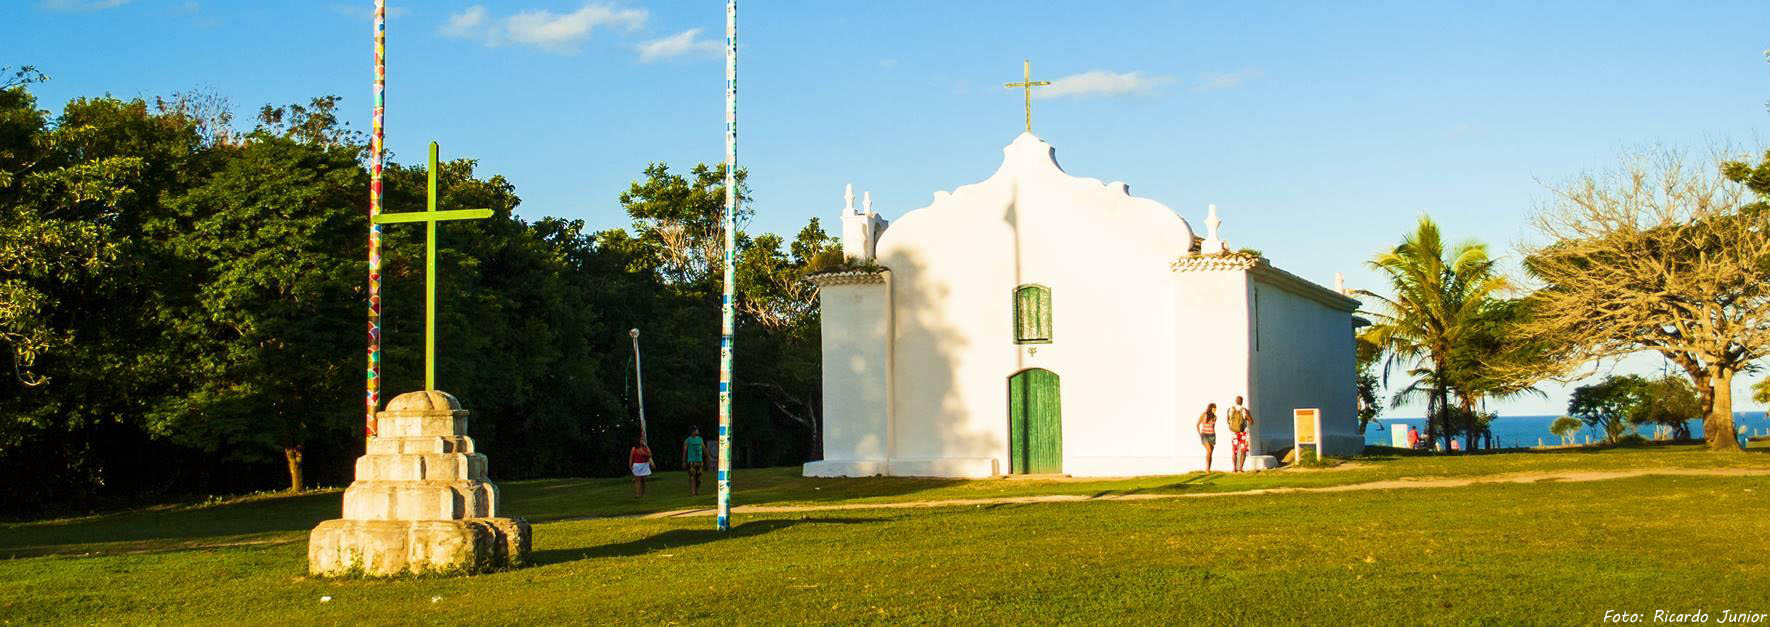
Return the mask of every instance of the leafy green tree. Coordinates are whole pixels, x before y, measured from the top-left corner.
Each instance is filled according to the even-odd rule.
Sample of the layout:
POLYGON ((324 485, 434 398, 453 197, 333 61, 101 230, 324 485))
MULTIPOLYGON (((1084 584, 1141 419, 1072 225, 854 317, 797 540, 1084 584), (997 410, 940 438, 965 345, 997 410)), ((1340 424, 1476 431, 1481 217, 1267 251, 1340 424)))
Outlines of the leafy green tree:
POLYGON ((1383 404, 1380 400, 1381 381, 1375 368, 1382 356, 1381 348, 1370 342, 1362 335, 1355 338, 1356 392, 1358 403, 1358 432, 1362 436, 1370 424, 1376 421, 1382 410, 1383 404))
MULTIPOLYGON (((1405 367, 1414 380, 1394 396, 1396 405, 1420 398, 1427 402, 1428 438, 1450 437, 1455 428, 1450 419, 1451 395, 1458 389, 1453 360, 1454 351, 1479 330, 1476 321, 1493 296, 1508 286, 1482 244, 1469 241, 1447 250, 1437 224, 1423 216, 1414 232, 1405 236, 1401 244, 1373 259, 1369 264, 1389 278, 1391 297, 1362 289, 1357 293, 1377 302, 1381 309, 1366 312, 1375 322, 1360 333, 1361 340, 1379 348, 1385 356, 1383 372, 1385 380, 1394 367, 1405 367)), ((1465 408, 1470 397, 1463 396, 1465 408)))
POLYGON ((806 430, 812 447, 821 445, 821 331, 816 286, 809 280, 810 275, 843 262, 840 243, 822 229, 817 218, 812 218, 783 252, 781 237, 771 234, 760 235, 738 260, 739 305, 746 318, 755 322, 757 331, 746 345, 751 360, 764 367, 743 369, 744 388, 764 396, 777 414, 806 430))
POLYGON ((1615 443, 1625 434, 1631 422, 1630 418, 1638 413, 1649 383, 1637 375, 1609 376, 1595 384, 1577 387, 1572 393, 1568 406, 1568 413, 1604 434, 1607 441, 1615 443))
POLYGON ((1670 376, 1647 380, 1641 391, 1642 399, 1629 416, 1629 421, 1638 427, 1645 425, 1658 425, 1670 430, 1674 440, 1682 440, 1691 438, 1688 421, 1702 419, 1703 413, 1698 392, 1688 379, 1680 376, 1670 376))
MULTIPOLYGON (((723 267, 724 244, 723 219, 725 165, 696 164, 686 176, 671 173, 667 164, 655 163, 646 167, 644 180, 635 182, 618 199, 632 219, 635 236, 657 260, 657 269, 666 282, 673 285, 692 285, 702 287, 719 280, 723 267)), ((747 172, 741 169, 735 175, 738 186, 739 209, 735 219, 741 232, 753 214, 747 183, 747 172)), ((739 236, 739 249, 745 248, 743 238, 739 236)))
POLYGON ((1562 438, 1564 444, 1571 444, 1578 431, 1585 427, 1585 423, 1579 419, 1568 416, 1562 416, 1555 419, 1550 426, 1550 432, 1562 438))
POLYGON ((1467 323, 1467 330, 1451 350, 1449 381, 1459 404, 1451 422, 1452 435, 1461 434, 1465 437, 1465 450, 1475 450, 1478 438, 1491 439, 1491 422, 1493 415, 1481 410, 1487 399, 1505 399, 1525 395, 1543 396, 1530 377, 1542 350, 1517 331, 1518 325, 1528 319, 1527 303, 1521 300, 1489 297, 1467 323))
POLYGON ((169 203, 174 214, 151 229, 195 274, 191 277, 197 297, 166 313, 166 332, 180 368, 194 375, 174 393, 166 395, 150 412, 150 431, 196 446, 250 460, 279 451, 286 465, 292 492, 304 488, 303 453, 310 438, 351 433, 349 391, 360 386, 360 306, 362 217, 367 178, 359 163, 361 147, 327 145, 295 131, 276 136, 260 129, 238 147, 222 148, 231 153, 223 169, 205 183, 169 203))

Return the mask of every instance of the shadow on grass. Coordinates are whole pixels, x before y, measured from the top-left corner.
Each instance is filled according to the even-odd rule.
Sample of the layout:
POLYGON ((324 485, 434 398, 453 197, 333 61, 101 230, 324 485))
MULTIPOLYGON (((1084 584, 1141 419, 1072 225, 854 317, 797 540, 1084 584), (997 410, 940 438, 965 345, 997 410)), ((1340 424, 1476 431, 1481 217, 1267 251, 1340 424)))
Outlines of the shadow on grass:
POLYGON ((704 528, 671 530, 633 541, 583 548, 557 549, 532 552, 530 562, 536 565, 546 565, 588 559, 631 557, 668 549, 689 547, 716 541, 752 537, 804 524, 837 524, 841 525, 862 524, 891 520, 884 518, 807 517, 796 519, 766 519, 739 523, 726 532, 704 528))
POLYGON ((206 539, 216 542, 240 540, 246 537, 262 541, 267 534, 306 532, 325 519, 339 517, 342 511, 340 494, 334 491, 288 496, 277 496, 212 506, 165 506, 78 518, 0 525, 0 556, 20 556, 80 552, 100 548, 141 552, 159 548, 174 549, 205 543, 191 541, 206 539))
POLYGON ((1113 495, 1130 495, 1146 493, 1178 493, 1192 491, 1212 486, 1217 473, 1208 474, 1204 473, 1192 473, 1179 481, 1162 485, 1142 487, 1119 490, 1104 490, 1096 492, 1092 496, 1096 498, 1113 495))
MULTIPOLYGON (((647 497, 634 498, 631 478, 598 478, 552 479, 500 482, 502 509, 535 523, 617 516, 634 516, 674 510, 715 507, 714 480, 704 480, 700 496, 690 496, 688 475, 677 470, 657 473, 647 484, 647 497)), ((734 494, 740 504, 753 505, 838 502, 858 498, 899 497, 961 484, 967 480, 899 477, 880 477, 825 479, 804 477, 799 467, 740 469, 733 472, 734 494)))

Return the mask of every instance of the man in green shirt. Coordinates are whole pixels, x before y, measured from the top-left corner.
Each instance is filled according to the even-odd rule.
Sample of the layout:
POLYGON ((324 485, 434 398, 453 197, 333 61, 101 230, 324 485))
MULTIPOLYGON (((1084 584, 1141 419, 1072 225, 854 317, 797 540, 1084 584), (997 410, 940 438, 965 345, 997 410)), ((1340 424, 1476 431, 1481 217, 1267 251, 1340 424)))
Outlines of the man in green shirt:
POLYGON ((705 444, 699 433, 698 427, 692 427, 690 436, 683 441, 683 462, 691 480, 691 495, 698 495, 701 480, 706 464, 706 449, 705 444))

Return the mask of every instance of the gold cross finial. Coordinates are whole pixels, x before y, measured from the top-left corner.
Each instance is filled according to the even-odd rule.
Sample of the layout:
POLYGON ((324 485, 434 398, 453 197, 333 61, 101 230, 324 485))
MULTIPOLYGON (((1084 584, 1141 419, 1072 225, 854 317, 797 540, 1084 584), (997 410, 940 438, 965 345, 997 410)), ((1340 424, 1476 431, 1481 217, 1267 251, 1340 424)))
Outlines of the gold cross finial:
POLYGON ((1049 81, 1033 81, 1030 77, 1030 60, 1024 60, 1023 71, 1023 82, 1017 83, 1006 83, 1005 88, 1022 88, 1025 92, 1026 114, 1026 132, 1031 134, 1031 118, 1030 91, 1032 87, 1052 85, 1049 81))

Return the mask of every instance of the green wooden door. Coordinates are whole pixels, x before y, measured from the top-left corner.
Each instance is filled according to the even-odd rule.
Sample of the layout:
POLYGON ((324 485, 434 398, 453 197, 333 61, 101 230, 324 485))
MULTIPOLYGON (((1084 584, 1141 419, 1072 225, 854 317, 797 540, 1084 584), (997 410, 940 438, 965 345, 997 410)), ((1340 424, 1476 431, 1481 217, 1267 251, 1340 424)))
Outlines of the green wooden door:
POLYGON ((1011 472, 1015 474, 1062 473, 1062 439, 1059 376, 1049 370, 1029 369, 1013 376, 1010 380, 1010 446, 1011 472))

